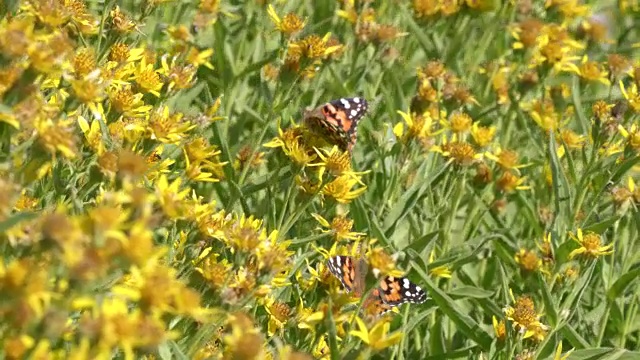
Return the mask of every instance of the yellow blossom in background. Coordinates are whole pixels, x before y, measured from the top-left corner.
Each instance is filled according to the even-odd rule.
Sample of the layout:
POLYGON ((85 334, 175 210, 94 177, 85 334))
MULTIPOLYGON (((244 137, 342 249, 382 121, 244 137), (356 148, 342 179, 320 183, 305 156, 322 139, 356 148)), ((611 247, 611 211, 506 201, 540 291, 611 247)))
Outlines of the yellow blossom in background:
POLYGON ((583 234, 582 229, 579 228, 576 233, 569 233, 570 237, 581 246, 577 249, 573 250, 569 255, 569 259, 579 255, 590 258, 599 258, 597 257, 608 255, 613 253, 613 244, 602 245, 602 241, 601 236, 592 232, 588 232, 587 234, 583 234))
MULTIPOLYGON (((451 268, 447 265, 439 265, 441 266, 434 267, 429 270, 429 274, 433 277, 437 277, 449 279, 452 277, 451 268)), ((435 260, 435 250, 432 250, 429 257, 429 262, 430 264, 434 262, 435 260)))
POLYGON ((265 305, 265 309, 269 315, 268 330, 268 335, 271 336, 278 331, 282 331, 287 322, 289 321, 292 310, 288 305, 276 301, 272 298, 267 298, 267 302, 265 305))
POLYGON ((501 177, 496 180, 496 185, 501 192, 510 193, 516 190, 529 190, 531 186, 523 185, 527 179, 516 174, 510 171, 504 171, 501 176, 501 177))
POLYGON ((506 332, 506 325, 504 321, 505 320, 502 320, 498 321, 496 317, 492 315, 492 322, 496 338, 500 341, 504 341, 506 338, 507 333, 506 332))
POLYGON ((480 147, 485 147, 489 145, 493 140, 495 136, 496 132, 496 127, 492 126, 488 127, 480 126, 477 122, 472 125, 471 132, 472 137, 475 143, 480 147))
POLYGON ((304 28, 306 21, 302 20, 296 15, 292 13, 285 15, 283 19, 280 18, 271 4, 269 4, 267 11, 269 16, 276 27, 276 29, 282 33, 286 36, 289 37, 300 31, 304 28))
POLYGON ((167 176, 162 174, 156 183, 157 196, 165 214, 167 216, 171 218, 179 218, 184 216, 184 200, 190 191, 188 188, 182 188, 182 180, 178 177, 173 182, 169 183, 167 176))
POLYGON ((536 271, 542 267, 542 261, 537 255, 534 251, 524 249, 520 249, 516 254, 514 258, 517 264, 518 263, 523 270, 527 271, 532 272, 536 271))
POLYGON ((597 81, 605 85, 610 86, 611 84, 608 73, 602 64, 594 61, 590 61, 586 55, 582 59, 580 65, 577 69, 571 68, 573 71, 577 70, 577 74, 582 78, 588 81, 597 81))
POLYGON ((470 130, 473 121, 469 115, 465 113, 460 112, 456 112, 451 115, 447 123, 452 132, 459 134, 465 133, 470 130))
POLYGON ((625 127, 619 126, 618 129, 619 133, 624 137, 630 147, 636 151, 640 151, 640 127, 637 123, 633 123, 628 131, 625 127))
POLYGON ((444 138, 441 145, 436 145, 431 148, 431 151, 437 152, 450 159, 449 161, 461 166, 469 166, 479 161, 483 158, 483 155, 476 153, 475 149, 469 143, 456 141, 448 142, 444 138))

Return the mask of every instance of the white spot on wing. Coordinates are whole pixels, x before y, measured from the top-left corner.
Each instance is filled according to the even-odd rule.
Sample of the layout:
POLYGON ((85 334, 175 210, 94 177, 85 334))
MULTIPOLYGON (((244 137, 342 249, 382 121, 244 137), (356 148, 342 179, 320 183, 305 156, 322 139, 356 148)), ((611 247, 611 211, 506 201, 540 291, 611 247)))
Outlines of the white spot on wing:
POLYGON ((409 289, 410 287, 410 282, 407 278, 403 279, 403 286, 405 289, 409 289))
POLYGON ((412 297, 412 293, 410 291, 406 291, 405 293, 405 297, 406 296, 410 298, 412 297))
POLYGON ((341 259, 340 257, 336 257, 335 259, 338 267, 341 267, 341 259))
POLYGON ((354 103, 359 104, 360 102, 360 98, 358 97, 354 97, 352 100, 354 103))
POLYGON ((351 109, 350 115, 351 113, 351 117, 353 117, 357 116, 358 112, 357 110, 353 109, 352 111, 351 109))
POLYGON ((350 109, 350 102, 347 100, 343 98, 344 99, 340 99, 340 101, 345 109, 350 109))
POLYGON ((422 291, 421 287, 417 286, 415 288, 418 292, 422 292, 422 291))

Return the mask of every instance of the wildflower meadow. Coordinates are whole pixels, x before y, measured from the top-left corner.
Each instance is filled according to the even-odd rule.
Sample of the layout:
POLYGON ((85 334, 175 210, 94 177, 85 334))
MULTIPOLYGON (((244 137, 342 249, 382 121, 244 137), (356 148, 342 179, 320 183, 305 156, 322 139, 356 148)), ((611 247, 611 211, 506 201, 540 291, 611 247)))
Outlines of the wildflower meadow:
POLYGON ((473 359, 640 360, 640 0, 628 0, 5 0, 0 5, 0 340, 2 359, 283 359, 473 359))

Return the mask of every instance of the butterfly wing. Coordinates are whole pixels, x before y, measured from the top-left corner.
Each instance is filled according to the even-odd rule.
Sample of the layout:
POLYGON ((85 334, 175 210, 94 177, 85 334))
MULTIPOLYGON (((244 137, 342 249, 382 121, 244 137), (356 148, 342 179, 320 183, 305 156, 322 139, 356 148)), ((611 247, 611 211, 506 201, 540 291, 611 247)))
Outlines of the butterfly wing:
POLYGON ((382 300, 391 307, 398 306, 405 303, 412 303, 419 304, 425 302, 427 297, 426 292, 407 278, 397 278, 392 276, 388 276, 380 280, 379 284, 380 296, 382 300))
POLYGON ((365 279, 367 266, 364 260, 355 260, 349 256, 335 256, 327 260, 327 266, 329 270, 341 283, 344 288, 347 292, 353 292, 355 296, 361 296, 364 292, 365 279))
POLYGON ((352 98, 343 98, 331 101, 325 104, 315 111, 305 114, 305 122, 313 129, 321 133, 333 143, 339 146, 343 151, 347 150, 351 151, 355 145, 357 137, 357 126, 359 121, 366 113, 368 109, 368 102, 363 98, 357 96, 352 98))

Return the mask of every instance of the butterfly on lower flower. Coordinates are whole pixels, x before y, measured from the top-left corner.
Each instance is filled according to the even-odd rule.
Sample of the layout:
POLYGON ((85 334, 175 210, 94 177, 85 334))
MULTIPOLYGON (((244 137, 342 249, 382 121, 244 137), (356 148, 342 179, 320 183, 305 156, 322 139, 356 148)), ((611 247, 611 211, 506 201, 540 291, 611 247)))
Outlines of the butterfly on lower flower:
POLYGON ((304 122, 308 128, 322 136, 330 142, 336 145, 343 151, 348 150, 351 152, 356 143, 358 123, 368 110, 368 103, 364 98, 358 97, 344 98, 331 101, 315 109, 305 111, 304 116, 304 122))
MULTIPOLYGON (((378 286, 372 290, 364 301, 362 306, 366 314, 377 316, 385 313, 391 310, 391 308, 407 303, 412 303, 419 304, 426 301, 427 296, 425 291, 415 284, 406 278, 398 278, 391 276, 387 276, 379 280, 378 286)), ((362 259, 356 261, 353 257, 345 256, 336 256, 331 258, 327 262, 327 266, 329 270, 341 283, 347 292, 353 292, 356 297, 362 297, 365 291, 365 281, 367 270, 367 263, 362 259)))

